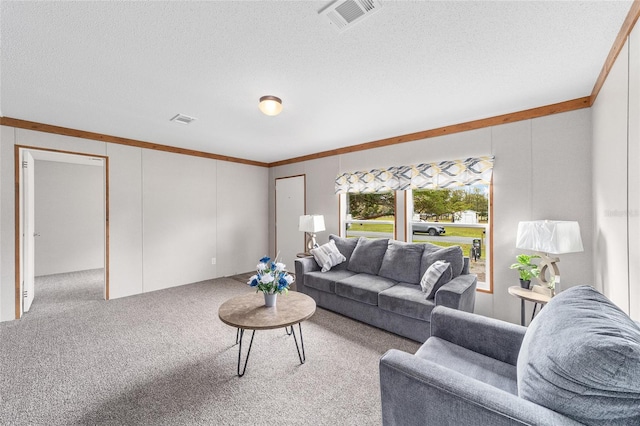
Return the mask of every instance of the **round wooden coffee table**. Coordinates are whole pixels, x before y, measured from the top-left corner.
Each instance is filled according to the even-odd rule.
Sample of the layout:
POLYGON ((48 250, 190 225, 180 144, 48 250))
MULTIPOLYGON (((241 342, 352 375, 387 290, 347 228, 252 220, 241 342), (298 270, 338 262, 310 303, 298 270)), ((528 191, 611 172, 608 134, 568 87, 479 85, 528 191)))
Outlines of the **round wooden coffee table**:
POLYGON ((236 344, 239 344, 237 373, 240 378, 244 375, 251 350, 255 331, 280 328, 285 328, 287 335, 293 335, 301 365, 306 361, 301 325, 302 321, 308 319, 315 313, 316 303, 312 298, 302 293, 291 291, 287 295, 279 295, 275 307, 265 307, 264 302, 264 297, 262 293, 249 293, 229 299, 219 307, 219 317, 222 322, 233 327, 237 328, 236 339, 236 344), (242 342, 245 330, 253 330, 247 354, 241 372, 242 342), (294 324, 298 324, 300 339, 300 346, 299 346, 294 328, 294 324))

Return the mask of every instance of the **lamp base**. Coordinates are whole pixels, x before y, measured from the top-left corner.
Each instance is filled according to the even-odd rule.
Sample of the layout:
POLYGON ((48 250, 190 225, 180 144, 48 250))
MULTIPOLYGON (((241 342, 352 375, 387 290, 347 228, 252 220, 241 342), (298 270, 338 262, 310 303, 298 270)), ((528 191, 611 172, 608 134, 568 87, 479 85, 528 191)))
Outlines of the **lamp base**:
POLYGON ((306 252, 308 253, 313 249, 319 247, 316 241, 316 234, 314 233, 305 233, 306 235, 306 252))
POLYGON ((540 272, 537 278, 541 286, 542 286, 551 290, 551 296, 555 295, 559 287, 560 281, 559 269, 557 265, 559 258, 552 258, 544 253, 540 253, 541 259, 539 266, 540 272), (546 278, 548 273, 549 279, 546 278))

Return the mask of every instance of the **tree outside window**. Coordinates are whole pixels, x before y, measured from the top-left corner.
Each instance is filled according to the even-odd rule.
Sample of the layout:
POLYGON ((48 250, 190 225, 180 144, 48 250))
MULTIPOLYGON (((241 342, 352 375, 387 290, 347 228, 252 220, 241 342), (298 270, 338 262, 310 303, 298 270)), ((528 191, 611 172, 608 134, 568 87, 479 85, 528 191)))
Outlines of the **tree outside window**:
POLYGON ((458 245, 462 247, 464 255, 470 257, 470 272, 478 275, 479 289, 484 282, 488 287, 488 272, 487 268, 489 224, 489 185, 477 185, 453 189, 444 188, 438 189, 421 189, 412 191, 412 201, 413 209, 407 212, 410 219, 411 242, 426 242, 445 247, 458 245))
POLYGON ((394 238, 395 214, 395 192, 389 192, 385 193, 347 194, 347 205, 346 236, 356 238, 361 236, 369 238, 394 238))

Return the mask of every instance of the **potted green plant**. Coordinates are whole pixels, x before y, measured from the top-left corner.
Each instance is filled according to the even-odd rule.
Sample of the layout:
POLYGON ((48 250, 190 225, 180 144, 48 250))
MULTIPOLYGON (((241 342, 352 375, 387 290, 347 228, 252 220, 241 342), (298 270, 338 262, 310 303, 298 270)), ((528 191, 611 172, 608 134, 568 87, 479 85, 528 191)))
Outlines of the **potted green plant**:
POLYGON ((519 273, 520 282, 521 288, 529 289, 530 285, 531 279, 538 276, 540 272, 537 265, 531 262, 534 259, 541 257, 538 255, 533 255, 521 254, 516 256, 517 262, 512 264, 509 269, 517 269, 519 273))

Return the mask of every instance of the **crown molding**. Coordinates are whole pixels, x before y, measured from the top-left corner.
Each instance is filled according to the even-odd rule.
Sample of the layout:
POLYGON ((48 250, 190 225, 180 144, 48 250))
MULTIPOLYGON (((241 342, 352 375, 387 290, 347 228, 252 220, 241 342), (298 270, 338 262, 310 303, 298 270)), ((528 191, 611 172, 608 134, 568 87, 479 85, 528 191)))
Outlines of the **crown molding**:
POLYGON ((142 141, 114 136, 46 124, 7 117, 0 117, 0 125, 42 132, 112 143, 148 149, 192 156, 263 167, 268 167, 267 163, 199 151, 142 141))
POLYGON ((186 155, 269 168, 338 155, 404 143, 472 130, 504 124, 591 107, 591 98, 588 96, 572 100, 507 114, 418 132, 364 143, 302 156, 276 162, 268 163, 180 148, 148 142, 80 130, 6 117, 0 117, 0 125, 99 141, 186 155))
POLYGON ((546 116, 590 107, 590 96, 581 98, 512 113, 442 127, 370 142, 293 158, 276 162, 269 163, 269 168, 332 156, 388 146, 425 139, 493 126, 546 116))
POLYGON ((612 67, 640 16, 640 0, 634 0, 622 26, 597 79, 590 97, 590 105, 593 105, 612 67))

